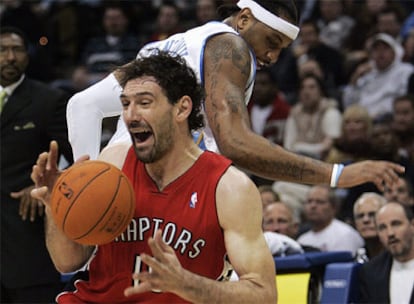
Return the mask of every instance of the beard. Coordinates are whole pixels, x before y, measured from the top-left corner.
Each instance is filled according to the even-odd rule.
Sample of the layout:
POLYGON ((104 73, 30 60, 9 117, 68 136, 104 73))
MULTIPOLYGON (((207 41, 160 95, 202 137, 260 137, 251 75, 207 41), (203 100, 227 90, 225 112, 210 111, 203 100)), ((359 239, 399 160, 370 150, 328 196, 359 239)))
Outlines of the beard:
POLYGON ((153 132, 154 144, 149 148, 139 148, 134 145, 134 148, 137 158, 141 161, 146 164, 151 163, 158 161, 166 155, 171 148, 173 144, 173 134, 174 130, 172 122, 171 112, 163 117, 165 118, 158 120, 163 123, 159 123, 158 126, 157 137, 153 132))

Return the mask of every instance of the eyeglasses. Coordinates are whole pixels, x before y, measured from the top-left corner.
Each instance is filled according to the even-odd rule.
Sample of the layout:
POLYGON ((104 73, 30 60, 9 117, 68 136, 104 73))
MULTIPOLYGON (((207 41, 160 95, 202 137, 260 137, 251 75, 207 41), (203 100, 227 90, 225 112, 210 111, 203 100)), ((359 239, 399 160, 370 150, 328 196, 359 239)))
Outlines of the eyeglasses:
POLYGON ((357 213, 355 216, 355 220, 360 220, 364 218, 366 216, 370 219, 374 219, 376 214, 376 212, 374 211, 366 213, 357 213))

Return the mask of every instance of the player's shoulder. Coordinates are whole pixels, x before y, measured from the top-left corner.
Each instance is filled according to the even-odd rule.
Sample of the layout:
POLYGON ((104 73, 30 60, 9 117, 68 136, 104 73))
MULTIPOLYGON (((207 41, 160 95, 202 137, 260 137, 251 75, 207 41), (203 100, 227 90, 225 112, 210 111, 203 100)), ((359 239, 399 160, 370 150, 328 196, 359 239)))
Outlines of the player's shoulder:
POLYGON ((128 152, 131 146, 131 142, 118 142, 120 143, 113 144, 105 147, 101 152, 98 158, 100 160, 105 161, 111 163, 117 167, 121 169, 122 168, 128 152))

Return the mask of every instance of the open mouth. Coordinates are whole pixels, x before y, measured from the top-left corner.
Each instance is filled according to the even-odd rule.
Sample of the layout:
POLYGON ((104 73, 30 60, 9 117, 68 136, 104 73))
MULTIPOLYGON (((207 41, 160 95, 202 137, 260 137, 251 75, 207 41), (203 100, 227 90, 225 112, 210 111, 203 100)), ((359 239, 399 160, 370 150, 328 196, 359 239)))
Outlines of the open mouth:
POLYGON ((134 132, 133 135, 137 143, 142 143, 146 141, 152 134, 152 132, 150 131, 143 131, 141 132, 134 132))

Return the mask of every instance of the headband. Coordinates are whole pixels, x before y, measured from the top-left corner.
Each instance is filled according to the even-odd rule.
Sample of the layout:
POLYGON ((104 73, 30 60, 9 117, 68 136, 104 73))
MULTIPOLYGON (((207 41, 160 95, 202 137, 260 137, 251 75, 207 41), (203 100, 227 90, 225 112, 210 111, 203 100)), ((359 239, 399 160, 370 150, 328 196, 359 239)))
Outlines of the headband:
POLYGON ((282 33, 293 40, 295 40, 299 32, 299 28, 291 23, 271 13, 267 10, 254 1, 252 0, 240 0, 237 2, 237 6, 242 9, 245 8, 249 8, 256 19, 257 19, 273 29, 278 31, 282 33))

